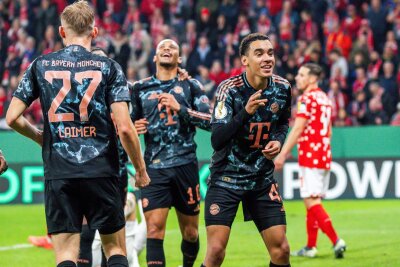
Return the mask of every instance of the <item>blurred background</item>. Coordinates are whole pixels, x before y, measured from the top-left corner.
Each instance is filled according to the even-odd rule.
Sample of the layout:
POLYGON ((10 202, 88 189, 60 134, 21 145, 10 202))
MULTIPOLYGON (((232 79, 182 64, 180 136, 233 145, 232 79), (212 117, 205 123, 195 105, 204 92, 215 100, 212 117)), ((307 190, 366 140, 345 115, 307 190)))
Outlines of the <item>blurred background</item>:
MULTIPOLYGON (((400 266, 400 259, 396 250, 392 254, 382 247, 399 247, 400 241, 398 202, 400 195, 400 129, 400 104, 399 100, 400 82, 400 0, 394 0, 137 0, 91 0, 96 12, 96 23, 100 33, 92 45, 102 48, 121 65, 129 81, 133 82, 151 75, 156 71, 153 61, 156 44, 164 38, 175 39, 181 47, 182 67, 202 83, 211 100, 220 81, 243 71, 238 53, 239 42, 250 32, 261 32, 269 35, 274 45, 276 61, 275 73, 287 79, 292 85, 293 118, 297 109, 295 105, 299 94, 293 81, 299 67, 308 61, 323 65, 324 73, 320 86, 333 102, 332 120, 334 125, 332 144, 333 159, 331 181, 327 199, 351 199, 343 202, 337 201, 328 204, 334 218, 349 244, 349 261, 340 264, 327 262, 327 255, 312 263, 295 260, 297 266, 400 266), (380 237, 372 246, 363 241, 376 239, 376 232, 380 237), (388 198, 392 201, 377 202, 382 198, 388 198), (374 199, 364 203, 359 199, 374 199)), ((0 145, 10 166, 9 170, 0 177, 0 204, 14 204, 0 206, 0 217, 7 225, 0 228, 7 229, 12 225, 17 237, 8 240, 10 233, 0 231, 0 252, 10 245, 25 243, 28 234, 45 234, 45 227, 42 205, 13 205, 43 203, 43 171, 40 148, 31 141, 10 131, 4 119, 9 103, 23 73, 35 57, 61 49, 63 45, 58 35, 59 15, 72 0, 0 0, 0 145), (31 214, 29 226, 17 224, 25 214, 31 214), (40 226, 33 228, 35 221, 40 221, 40 226)), ((300 199, 295 150, 292 158, 277 176, 284 200, 300 199)), ((304 245, 304 211, 301 202, 288 201, 287 208, 289 227, 289 242, 295 246, 304 245), (301 229, 300 238, 293 229, 301 229)), ((198 131, 196 138, 200 165, 201 193, 205 196, 209 162, 212 152, 209 132, 198 131)), ((264 260, 265 252, 261 242, 254 251, 254 246, 228 247, 228 257, 226 266, 256 266, 240 260, 255 252, 264 260)), ((17 254, 11 254, 1 252, 0 266, 40 266, 29 262, 30 257, 37 257, 38 251, 26 252, 29 258, 20 264, 7 264, 7 259, 14 261, 17 254)), ((25 116, 33 123, 41 126, 43 122, 40 104, 37 100, 26 112, 25 116)), ((236 231, 241 231, 238 242, 248 237, 247 227, 240 222, 236 231)), ((42 266, 51 266, 52 256, 45 254, 42 266)), ((255 242, 260 241, 255 229, 250 226, 255 242)), ((177 234, 176 223, 171 235, 177 234)), ((177 266, 181 259, 176 259, 177 266)))

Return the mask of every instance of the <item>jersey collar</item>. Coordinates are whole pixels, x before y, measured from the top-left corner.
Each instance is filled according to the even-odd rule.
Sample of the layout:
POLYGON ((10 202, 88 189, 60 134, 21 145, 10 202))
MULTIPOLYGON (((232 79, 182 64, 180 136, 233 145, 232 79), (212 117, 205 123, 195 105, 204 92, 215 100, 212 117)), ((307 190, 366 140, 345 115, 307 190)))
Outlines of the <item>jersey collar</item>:
MULTIPOLYGON (((272 76, 268 78, 267 85, 265 89, 269 88, 273 86, 274 86, 273 76, 272 78, 272 76)), ((243 72, 242 77, 243 75, 243 79, 247 87, 249 87, 253 88, 248 81, 246 76, 246 72, 243 72)))

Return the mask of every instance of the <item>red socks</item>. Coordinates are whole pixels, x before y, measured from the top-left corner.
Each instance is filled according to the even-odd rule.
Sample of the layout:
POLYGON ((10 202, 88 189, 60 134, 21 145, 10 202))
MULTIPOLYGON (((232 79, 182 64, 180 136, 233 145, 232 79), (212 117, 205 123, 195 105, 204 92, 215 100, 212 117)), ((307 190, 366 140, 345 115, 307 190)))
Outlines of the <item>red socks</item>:
MULTIPOLYGON (((310 229, 316 224, 314 223, 313 225, 313 221, 317 223, 318 227, 326 234, 331 241, 334 246, 336 242, 338 239, 338 237, 333 227, 331 220, 329 216, 324 209, 321 204, 318 204, 311 207, 311 208, 307 210, 307 233, 309 233, 309 227, 310 229)), ((311 245, 316 244, 316 240, 317 234, 315 234, 315 243, 313 243, 313 241, 315 229, 313 233, 311 230, 311 235, 309 235, 308 240, 309 238, 308 243, 311 243, 311 245)))
POLYGON ((307 211, 306 223, 307 231, 307 247, 309 248, 316 247, 317 241, 318 229, 319 229, 317 220, 315 216, 313 214, 310 209, 308 210, 307 211))

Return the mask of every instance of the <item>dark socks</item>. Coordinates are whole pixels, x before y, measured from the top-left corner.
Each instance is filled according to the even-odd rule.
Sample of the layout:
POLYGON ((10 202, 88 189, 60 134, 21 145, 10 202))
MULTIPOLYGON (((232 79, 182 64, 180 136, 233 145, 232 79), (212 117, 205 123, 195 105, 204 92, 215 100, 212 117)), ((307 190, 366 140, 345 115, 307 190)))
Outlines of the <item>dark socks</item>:
POLYGON ((270 265, 268 266, 273 267, 290 267, 291 266, 290 263, 286 265, 279 265, 275 264, 270 261, 270 265))
POLYGON ((72 261, 67 260, 67 261, 60 262, 57 266, 58 267, 77 267, 77 265, 72 261))
POLYGON ((195 242, 191 242, 184 240, 182 240, 181 245, 181 249, 183 256, 183 267, 192 267, 197 257, 197 256, 199 249, 199 237, 195 242))
POLYGON ((163 248, 163 240, 161 239, 157 239, 149 238, 148 237, 146 246, 147 252, 146 258, 147 264, 148 267, 165 267, 165 256, 163 248))
POLYGON ((94 238, 95 234, 95 230, 91 230, 88 226, 89 225, 84 225, 83 224, 82 229, 80 236, 80 250, 78 262, 77 266, 80 267, 91 267, 92 265, 92 245, 94 238))
POLYGON ((129 267, 128 261, 126 257, 127 256, 119 255, 114 255, 110 257, 107 262, 108 267, 129 267))

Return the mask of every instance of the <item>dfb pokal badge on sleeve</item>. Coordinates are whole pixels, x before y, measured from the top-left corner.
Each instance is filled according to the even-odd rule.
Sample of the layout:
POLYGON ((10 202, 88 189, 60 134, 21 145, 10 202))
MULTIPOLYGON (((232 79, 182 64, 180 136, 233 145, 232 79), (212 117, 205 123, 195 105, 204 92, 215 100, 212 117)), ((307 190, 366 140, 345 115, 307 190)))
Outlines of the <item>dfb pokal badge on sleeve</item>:
POLYGON ((218 119, 222 119, 226 117, 227 113, 227 109, 225 105, 224 106, 224 102, 219 102, 217 105, 216 109, 215 110, 215 118, 218 119))

